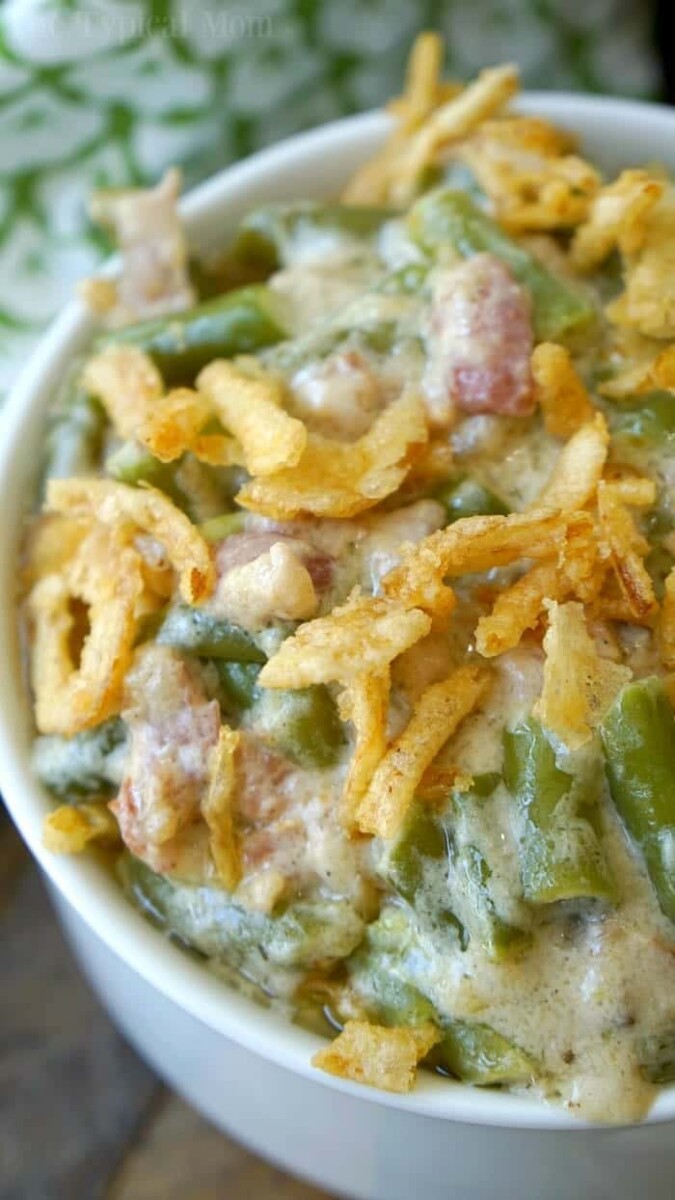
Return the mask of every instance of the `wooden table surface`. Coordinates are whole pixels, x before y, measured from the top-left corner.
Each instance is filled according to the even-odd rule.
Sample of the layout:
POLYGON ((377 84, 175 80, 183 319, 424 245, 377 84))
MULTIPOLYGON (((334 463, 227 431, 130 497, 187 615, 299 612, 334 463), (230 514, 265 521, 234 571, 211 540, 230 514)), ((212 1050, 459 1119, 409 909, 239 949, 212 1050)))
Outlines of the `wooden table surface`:
POLYGON ((4 959, 0 993, 0 1200, 331 1200, 326 1194, 287 1176, 258 1159, 215 1130, 160 1083, 116 1032, 79 974, 49 906, 42 881, 0 807, 0 942, 4 959))

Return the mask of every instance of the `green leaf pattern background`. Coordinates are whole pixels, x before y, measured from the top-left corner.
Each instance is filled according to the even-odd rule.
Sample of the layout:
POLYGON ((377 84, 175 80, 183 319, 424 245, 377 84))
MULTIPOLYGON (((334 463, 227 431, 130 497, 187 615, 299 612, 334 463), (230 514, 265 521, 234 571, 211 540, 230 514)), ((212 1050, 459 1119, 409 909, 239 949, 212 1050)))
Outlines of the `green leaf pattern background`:
POLYGON ((107 248, 86 217, 86 199, 93 188, 153 181, 171 163, 181 164, 188 187, 233 160, 295 131, 380 104, 399 88, 404 63, 412 39, 421 28, 438 28, 447 36, 449 73, 465 78, 490 61, 517 61, 527 85, 653 96, 658 90, 658 69, 649 41, 650 9, 641 0, 382 0, 5 0, 0 10, 0 393, 9 385, 48 320, 65 304, 76 281, 94 270, 107 248))

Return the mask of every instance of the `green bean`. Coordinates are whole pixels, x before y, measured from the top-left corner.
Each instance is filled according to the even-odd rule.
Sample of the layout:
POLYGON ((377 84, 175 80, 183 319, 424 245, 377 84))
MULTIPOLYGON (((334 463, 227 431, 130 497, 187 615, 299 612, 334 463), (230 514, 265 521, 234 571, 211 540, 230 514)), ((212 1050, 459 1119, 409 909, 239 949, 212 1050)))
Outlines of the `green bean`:
POLYGON ((206 541, 213 543, 218 542, 242 530, 244 526, 245 513, 241 511, 225 513, 205 522, 199 527, 199 531, 206 541))
POLYGON ((364 940, 347 961, 346 967, 352 988, 364 1005, 370 1018, 388 1025, 417 1025, 432 1020, 443 1029, 443 1039, 429 1056, 431 1063, 467 1082, 485 1086, 531 1081, 536 1072, 534 1059, 514 1043, 488 1025, 457 1021, 438 1013, 423 991, 431 972, 431 965, 419 940, 413 916, 395 907, 385 907, 377 921, 366 927, 364 940))
POLYGON ((79 799, 111 794, 119 787, 122 761, 126 751, 126 727, 119 718, 113 718, 90 730, 68 737, 54 735, 38 737, 33 744, 32 765, 37 775, 46 788, 56 796, 75 802, 79 799))
POLYGON ((410 263, 404 266, 387 273, 374 287, 374 291, 385 295, 408 296, 419 296, 427 290, 429 275, 429 264, 415 263, 410 263))
POLYGON ((615 898, 613 884, 595 831, 589 817, 597 796, 579 794, 583 789, 578 780, 558 768, 554 751, 540 723, 531 719, 504 734, 504 767, 505 781, 522 814, 523 828, 519 848, 522 886, 526 899, 536 904, 583 898, 611 901, 615 898))
POLYGON ((436 1019, 434 1007, 420 989, 420 982, 410 968, 407 958, 409 952, 416 953, 418 949, 417 936, 413 915, 391 905, 383 908, 377 920, 368 925, 362 942, 349 959, 346 966, 351 985, 365 1006, 371 1019, 393 1025, 413 1025, 436 1019))
POLYGON ((465 258, 480 252, 492 253, 506 264, 520 283, 529 290, 533 305, 535 330, 538 340, 557 340, 589 323, 594 316, 594 309, 590 301, 570 284, 553 274, 532 255, 503 232, 499 225, 477 207, 466 193, 458 190, 442 188, 425 194, 411 208, 407 221, 410 233, 414 241, 434 258, 446 243, 465 258))
POLYGON ((675 564, 675 557, 669 547, 675 527, 668 491, 660 495, 655 507, 643 517, 642 528, 651 548, 644 561, 652 579, 657 600, 661 601, 664 595, 666 579, 675 564))
POLYGON ((72 476, 92 474, 98 470, 103 446, 106 423, 105 413, 97 399, 77 389, 66 404, 56 414, 47 435, 44 477, 48 479, 65 478, 72 476))
POLYGON ((130 485, 150 484, 163 492, 196 523, 207 521, 214 509, 220 513, 227 502, 227 497, 217 471, 200 462, 190 453, 171 463, 163 463, 144 448, 132 442, 127 442, 108 457, 105 463, 105 470, 113 478, 130 485))
POLYGON ((292 264, 298 253, 312 238, 321 243, 330 238, 339 245, 349 242, 363 243, 365 247, 376 237, 385 221, 394 215, 392 211, 383 208, 311 202, 311 201, 292 204, 273 204, 255 209, 244 218, 232 247, 232 254, 239 261, 255 263, 268 270, 292 264))
POLYGON ((462 913, 466 909, 465 923, 469 931, 469 937, 478 940, 489 959, 498 961, 529 945, 530 939, 526 932, 510 924, 500 916, 490 890, 491 870, 486 859, 477 846, 469 844, 453 851, 452 855, 457 889, 463 897, 462 913))
POLYGON ((128 326, 98 338, 96 348, 115 342, 137 346, 153 359, 167 386, 191 384, 201 369, 215 358, 252 353, 281 340, 285 335, 279 301, 264 284, 245 287, 207 301, 183 313, 128 326))
POLYGON ((607 777, 613 802, 629 834, 642 853, 661 908, 669 919, 675 923, 675 715, 662 683, 656 676, 625 684, 606 716, 601 729, 607 777))
POLYGON ((661 1085, 675 1082, 675 1031, 669 1030, 664 1033, 645 1037, 638 1043, 638 1055, 641 1073, 646 1080, 652 1083, 661 1085))
POLYGON ((430 860, 445 862, 447 858, 447 837, 441 823, 426 805, 417 802, 412 808, 402 831, 397 840, 390 848, 383 864, 384 873, 395 888, 409 903, 414 904, 424 881, 425 868, 430 860))
POLYGON ((491 868, 478 847, 465 840, 459 842, 456 833, 463 806, 478 802, 479 795, 487 796, 493 790, 501 777, 490 774, 476 780, 476 791, 468 795, 451 797, 445 813, 441 817, 421 803, 415 804, 400 836, 385 854, 379 870, 404 899, 438 930, 455 930, 463 950, 475 939, 491 959, 500 959, 525 946, 528 941, 527 934, 504 920, 499 913, 491 893, 491 868))
POLYGON ((513 1042, 488 1025, 461 1021, 452 1021, 444 1025, 444 1038, 434 1049, 433 1056, 437 1063, 461 1081, 478 1086, 503 1086, 531 1082, 537 1073, 537 1066, 533 1058, 513 1042))
POLYGON ((456 905, 469 932, 469 937, 478 941, 489 958, 499 960, 525 949, 530 945, 530 935, 524 930, 507 922, 499 912, 492 893, 492 871, 484 854, 474 842, 476 815, 481 806, 494 792, 501 781, 501 776, 494 771, 474 777, 470 791, 463 792, 455 791, 446 824, 450 853, 451 870, 449 880, 450 893, 457 896, 456 905))
POLYGON ((256 683, 261 667, 258 663, 228 661, 214 658, 213 663, 218 679, 221 705, 234 716, 248 710, 260 699, 261 690, 256 683))
POLYGON ((235 903, 227 893, 219 888, 184 884, 155 873, 138 860, 127 854, 121 860, 119 870, 126 891, 138 906, 159 925, 208 958, 223 959, 234 964, 260 960, 282 967, 320 967, 348 956, 360 942, 364 929, 363 921, 347 901, 297 901, 278 914, 270 915, 246 909, 235 903))
POLYGON ((142 447, 133 442, 126 442, 107 458, 105 464, 106 473, 116 480, 134 486, 141 484, 149 484, 164 492, 181 508, 185 508, 187 499, 177 482, 175 464, 167 464, 163 463, 142 447))
POLYGON ((323 769, 334 765, 340 756, 345 740, 343 726, 339 718, 334 700, 328 688, 323 685, 315 685, 304 689, 294 690, 266 691, 261 701, 262 708, 259 719, 269 740, 287 756, 305 767, 323 769))
POLYGON ((266 656, 249 633, 240 626, 220 619, 199 609, 177 604, 169 608, 157 634, 157 641, 161 644, 170 645, 202 658, 216 658, 238 662, 265 663, 266 656))
POLYGON ((652 391, 642 396, 629 406, 622 404, 620 409, 611 409, 610 414, 610 425, 614 437, 642 448, 661 447, 665 449, 675 449, 675 396, 669 391, 652 391))
POLYGON ((446 482, 434 492, 434 498, 444 506, 448 517, 447 524, 451 524, 462 518, 477 515, 507 515, 510 510, 504 501, 485 486, 474 479, 461 475, 446 482))
POLYGON ((263 353, 263 361, 272 370, 289 375, 311 362, 323 359, 340 349, 348 347, 369 350, 376 354, 389 354, 393 348, 406 343, 412 348, 421 343, 416 330, 411 328, 411 318, 417 317, 415 299, 423 290, 429 273, 429 264, 410 264, 395 271, 384 273, 360 295, 349 301, 309 332, 273 347, 263 353), (381 298, 385 294, 394 300, 386 305, 383 313, 381 298))
POLYGON ((455 931, 462 949, 466 949, 469 939, 467 931, 451 906, 449 894, 445 903, 443 898, 447 889, 435 887, 437 876, 447 875, 449 850, 447 835, 442 823, 423 803, 414 803, 400 836, 387 850, 379 867, 379 872, 411 906, 422 909, 437 930, 455 931), (424 893, 428 890, 433 898, 431 906, 424 902, 424 893))
POLYGON ((230 251, 206 259, 196 258, 191 259, 189 264, 190 280, 199 302, 219 297, 236 289, 265 281, 270 272, 262 264, 242 259, 230 251))

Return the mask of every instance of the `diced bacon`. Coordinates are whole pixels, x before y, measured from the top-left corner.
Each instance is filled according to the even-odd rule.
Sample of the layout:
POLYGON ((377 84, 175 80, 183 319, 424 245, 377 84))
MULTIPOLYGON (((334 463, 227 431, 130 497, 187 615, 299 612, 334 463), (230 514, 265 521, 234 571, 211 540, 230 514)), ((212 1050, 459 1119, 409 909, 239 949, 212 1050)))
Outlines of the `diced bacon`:
POLYGON ((516 282, 507 266, 494 256, 485 253, 476 255, 439 273, 435 282, 427 335, 428 362, 424 382, 430 417, 439 426, 451 424, 455 409, 465 413, 495 413, 512 416, 525 416, 533 411, 534 405, 530 367, 533 337, 530 298, 516 282))
POLYGON ((236 805, 239 816, 249 823, 267 822, 279 817, 289 805, 293 790, 293 777, 297 770, 289 760, 278 753, 255 735, 243 729, 237 753, 237 792, 236 805))
POLYGON ((123 715, 130 732, 130 752, 126 776, 118 796, 111 806, 118 819, 123 839, 131 851, 155 869, 168 870, 165 860, 179 858, 178 836, 199 819, 201 802, 207 785, 209 752, 216 745, 220 724, 220 711, 217 701, 207 701, 194 669, 166 646, 148 645, 127 679, 126 709, 123 715))

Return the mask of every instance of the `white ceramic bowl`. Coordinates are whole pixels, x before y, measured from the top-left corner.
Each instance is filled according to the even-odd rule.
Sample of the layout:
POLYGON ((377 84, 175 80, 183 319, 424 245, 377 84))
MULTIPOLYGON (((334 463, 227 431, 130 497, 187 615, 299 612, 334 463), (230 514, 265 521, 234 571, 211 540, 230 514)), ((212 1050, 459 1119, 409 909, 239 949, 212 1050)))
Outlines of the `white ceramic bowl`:
MULTIPOLYGON (((207 1116, 264 1155, 338 1194, 369 1200, 551 1200, 630 1200, 646 1194, 652 1200, 672 1200, 675 1156, 675 1089, 664 1091, 647 1123, 625 1129, 586 1127, 559 1110, 507 1094, 473 1089, 422 1073, 415 1092, 400 1098, 327 1077, 309 1065, 320 1040, 234 993, 174 947, 129 906, 111 878, 92 861, 49 856, 41 845, 41 822, 49 801, 29 771, 31 720, 20 664, 15 612, 18 543, 39 460, 46 406, 66 366, 92 333, 83 307, 73 302, 46 335, 7 404, 0 422, 0 658, 5 670, 0 702, 0 786, 16 823, 51 882, 54 898, 82 968, 121 1029, 164 1078, 207 1116)), ((224 172, 185 200, 184 213, 194 245, 222 244, 246 210, 259 201, 334 195, 350 172, 378 148, 388 127, 387 118, 377 113, 342 121, 290 140, 224 172)), ((614 100, 542 93, 527 96, 521 106, 559 122, 581 134, 585 151, 609 170, 658 158, 675 167, 675 113, 653 106, 614 100)))

